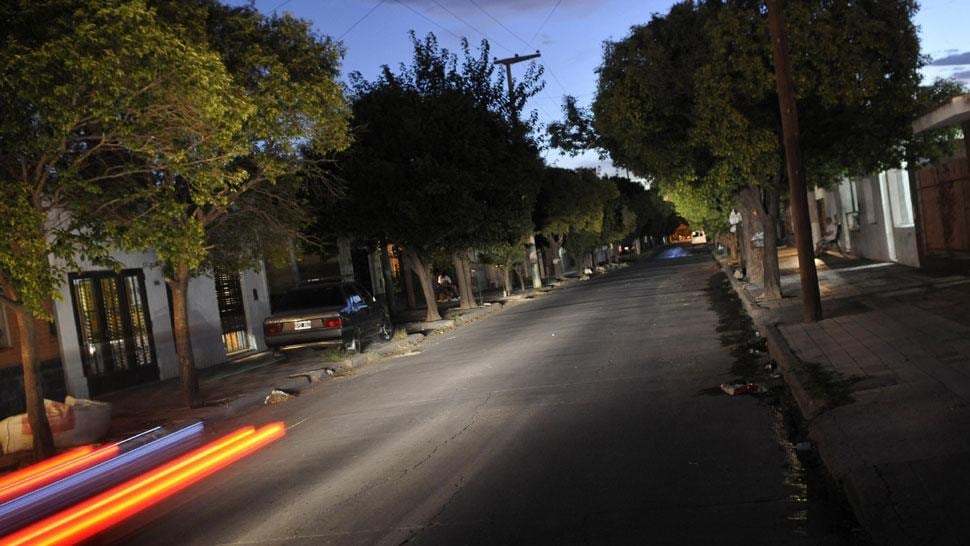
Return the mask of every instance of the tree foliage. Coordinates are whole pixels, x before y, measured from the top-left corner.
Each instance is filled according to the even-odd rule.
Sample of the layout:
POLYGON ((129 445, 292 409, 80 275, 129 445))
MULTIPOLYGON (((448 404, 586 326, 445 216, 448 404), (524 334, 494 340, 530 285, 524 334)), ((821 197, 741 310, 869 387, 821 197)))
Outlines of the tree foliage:
MULTIPOLYGON (((210 0, 190 4, 158 0, 154 5, 158 15, 150 25, 181 37, 181 47, 199 49, 215 66, 196 77, 197 87, 210 94, 202 103, 208 120, 187 120, 179 163, 159 163, 151 156, 134 152, 133 159, 144 164, 144 173, 124 178, 123 192, 127 206, 114 219, 123 226, 120 242, 127 249, 152 251, 162 266, 172 293, 174 333, 183 393, 189 405, 201 404, 190 337, 187 291, 190 277, 215 270, 233 273, 254 265, 275 246, 285 244, 308 219, 301 198, 304 178, 295 175, 307 168, 307 157, 324 157, 349 145, 349 111, 337 78, 341 50, 327 38, 318 37, 307 22, 285 16, 263 16, 252 6, 232 7, 210 0)), ((162 110, 171 107, 163 103, 153 105, 162 110)))
MULTIPOLYGON (((487 41, 475 52, 463 41, 461 57, 439 46, 433 34, 420 41, 412 34, 414 59, 394 72, 387 66, 375 81, 365 81, 359 74, 352 77, 354 117, 358 125, 355 143, 341 159, 339 171, 346 182, 346 200, 332 204, 344 230, 360 236, 394 242, 415 253, 410 260, 424 269, 434 252, 452 253, 473 247, 515 241, 531 229, 533 208, 541 165, 536 147, 530 136, 530 125, 509 117, 523 100, 541 90, 541 70, 533 68, 519 84, 515 104, 510 106, 490 59, 487 41)), ((428 301, 429 319, 437 315, 433 300, 428 301)))
POLYGON ((229 78, 218 57, 202 46, 188 42, 157 20, 154 12, 141 1, 124 2, 107 0, 78 2, 64 1, 0 7, 0 26, 8 30, 0 54, 0 263, 3 299, 15 309, 22 332, 21 352, 29 417, 38 451, 47 456, 53 448, 44 412, 33 329, 33 317, 46 317, 45 303, 56 297, 67 272, 82 269, 84 262, 112 265, 108 247, 118 233, 117 212, 126 206, 133 180, 155 181, 154 172, 206 173, 214 165, 196 151, 224 147, 241 121, 229 78))
MULTIPOLYGON (((779 198, 787 188, 780 120, 768 30, 761 0, 680 1, 665 15, 656 15, 645 25, 634 26, 627 38, 605 44, 597 94, 591 109, 595 139, 584 138, 606 149, 616 163, 658 183, 666 195, 684 200, 682 209, 692 222, 706 222, 726 216, 735 194, 751 195, 745 202, 762 225, 753 230, 766 232, 764 257, 774 291, 777 274, 773 234, 779 198)), ((912 139, 910 123, 922 110, 919 69, 923 62, 912 17, 917 7, 913 0, 817 0, 787 3, 785 8, 807 179, 811 184, 828 185, 844 173, 859 174, 898 165, 912 139)), ((568 144, 585 139, 560 139, 568 144)), ((585 135, 582 125, 573 133, 585 135)))

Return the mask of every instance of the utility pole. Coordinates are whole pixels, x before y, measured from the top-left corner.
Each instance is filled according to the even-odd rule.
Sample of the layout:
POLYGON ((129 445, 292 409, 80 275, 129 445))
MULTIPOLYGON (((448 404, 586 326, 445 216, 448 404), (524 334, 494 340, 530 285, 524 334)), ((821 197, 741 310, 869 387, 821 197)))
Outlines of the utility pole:
MULTIPOLYGON (((509 110, 513 123, 517 121, 514 117, 515 116, 514 101, 514 91, 512 77, 511 65, 541 57, 541 55, 538 50, 533 54, 522 56, 517 54, 509 58, 501 59, 493 58, 494 64, 500 64, 505 65, 509 95, 509 110)), ((533 288, 538 289, 542 287, 542 282, 539 269, 537 251, 534 233, 530 232, 529 236, 528 257, 532 270, 533 288)))
POLYGON ((797 247, 804 321, 815 322, 822 320, 822 312, 814 252, 799 138, 798 116, 788 55, 787 32, 781 4, 781 0, 766 0, 768 25, 772 41, 772 48, 787 164, 790 193, 790 202, 797 247))

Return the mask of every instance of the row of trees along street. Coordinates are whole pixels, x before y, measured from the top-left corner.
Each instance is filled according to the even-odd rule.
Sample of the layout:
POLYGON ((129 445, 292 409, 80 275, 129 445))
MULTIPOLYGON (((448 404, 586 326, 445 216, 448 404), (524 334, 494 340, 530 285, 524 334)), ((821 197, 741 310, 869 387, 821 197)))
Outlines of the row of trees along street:
POLYGON ((506 270, 506 290, 510 292, 512 263, 524 259, 525 241, 536 232, 545 235, 554 256, 564 242, 571 255, 580 258, 599 245, 617 241, 644 230, 660 233, 669 227, 674 211, 641 186, 625 180, 606 179, 589 170, 570 171, 543 166, 535 136, 536 114, 521 120, 526 100, 542 90, 542 67, 532 64, 514 87, 512 102, 506 96, 503 79, 490 61, 487 41, 475 51, 464 41, 460 55, 441 48, 432 34, 421 40, 412 34, 414 56, 410 65, 402 65, 396 72, 386 66, 374 82, 352 73, 350 94, 356 131, 353 145, 337 157, 330 175, 343 182, 341 198, 323 200, 318 216, 324 223, 320 231, 378 241, 383 250, 389 242, 402 246, 402 265, 419 279, 429 321, 440 319, 433 292, 431 269, 435 256, 448 255, 456 272, 462 309, 474 305, 469 257, 475 249, 506 270), (621 195, 620 184, 637 186, 621 195), (656 220, 665 214, 666 224, 656 220))
POLYGON ((414 41, 414 59, 396 71, 386 67, 373 82, 353 74, 347 87, 338 80, 342 46, 289 15, 264 16, 251 7, 229 7, 212 0, 189 3, 167 0, 54 0, 46 3, 4 4, 0 9, 0 25, 8 31, 0 48, 0 299, 17 318, 27 411, 38 456, 50 456, 55 449, 44 409, 36 346, 35 319, 50 320, 50 306, 68 273, 94 267, 120 268, 114 251, 153 252, 172 292, 174 335, 184 402, 192 407, 202 403, 191 346, 186 287, 193 276, 255 267, 261 259, 284 259, 294 238, 308 244, 330 235, 352 235, 402 247, 404 265, 420 278, 429 320, 439 318, 430 280, 430 261, 446 253, 455 267, 464 305, 473 305, 468 257, 473 250, 504 266, 509 291, 511 264, 524 259, 525 242, 533 233, 543 234, 557 256, 561 244, 579 260, 597 245, 620 241, 631 234, 665 236, 679 224, 673 208, 654 191, 624 179, 599 177, 595 172, 547 168, 540 159, 535 114, 524 115, 524 102, 543 87, 541 66, 530 65, 508 98, 489 58, 486 41, 475 52, 464 42, 460 57, 439 47, 433 35, 414 41))
MULTIPOLYGON (((655 15, 647 24, 634 26, 626 38, 605 44, 596 97, 588 110, 567 96, 563 120, 548 127, 552 144, 572 154, 595 149, 640 176, 652 180, 692 224, 704 226, 711 236, 724 231, 731 208, 741 210, 746 237, 742 239, 746 271, 751 281, 763 285, 767 299, 781 298, 777 235, 787 188, 785 153, 766 14, 762 0, 702 1, 679 2, 666 15, 655 15), (751 234, 764 233, 764 249, 752 246, 751 234)), ((784 9, 798 111, 807 186, 829 187, 843 177, 931 161, 952 150, 953 129, 913 137, 911 121, 963 89, 954 81, 940 80, 928 86, 921 85, 920 69, 927 60, 920 54, 917 30, 912 21, 917 5, 913 0, 828 2, 786 2, 784 9)))

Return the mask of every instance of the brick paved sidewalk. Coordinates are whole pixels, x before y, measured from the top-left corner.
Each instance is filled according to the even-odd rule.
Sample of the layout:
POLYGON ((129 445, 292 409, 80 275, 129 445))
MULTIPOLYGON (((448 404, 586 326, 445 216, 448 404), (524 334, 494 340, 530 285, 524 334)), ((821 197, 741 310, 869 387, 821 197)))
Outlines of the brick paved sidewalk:
POLYGON ((810 434, 832 475, 842 483, 861 523, 878 544, 964 544, 970 530, 970 412, 970 277, 933 275, 901 265, 830 257, 818 265, 825 320, 811 324, 801 323, 797 267, 793 249, 780 252, 783 292, 790 297, 772 305, 760 299, 758 287, 737 285, 756 321, 766 330, 772 355, 782 368, 809 423, 810 434))

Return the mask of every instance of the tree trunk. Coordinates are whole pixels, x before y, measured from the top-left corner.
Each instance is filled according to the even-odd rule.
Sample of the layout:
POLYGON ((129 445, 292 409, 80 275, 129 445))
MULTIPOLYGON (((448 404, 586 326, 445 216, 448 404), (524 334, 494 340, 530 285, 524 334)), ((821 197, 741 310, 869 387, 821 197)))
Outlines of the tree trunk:
POLYGON ((401 276, 404 278, 408 309, 417 309, 417 305, 414 284, 414 278, 412 272, 412 267, 409 263, 409 255, 405 252, 401 252, 400 258, 401 260, 401 276))
POLYGON ((507 297, 512 294, 511 271, 513 265, 511 261, 508 261, 503 269, 504 287, 504 296, 507 297))
POLYGON ((778 257, 777 240, 778 205, 778 195, 776 190, 770 188, 765 190, 764 225, 765 236, 764 241, 764 294, 766 299, 770 301, 781 300, 782 296, 780 281, 780 270, 778 257))
POLYGON ((542 282, 538 266, 537 249, 534 234, 529 234, 527 260, 531 266, 532 278, 532 284, 534 289, 538 289, 542 287, 542 282))
POLYGON ((414 250, 406 249, 402 252, 407 256, 407 263, 418 279, 427 307, 425 321, 437 321, 441 319, 438 309, 431 278, 430 266, 425 266, 421 259, 414 250))
POLYGON ((43 386, 40 375, 40 364, 37 353, 36 324, 33 316, 23 306, 10 306, 15 314, 20 333, 20 353, 22 362, 23 376, 28 422, 30 426, 33 438, 34 452, 38 459, 49 458, 55 454, 55 450, 52 432, 47 417, 44 402, 43 386))
MULTIPOLYGON (((467 282, 466 284, 467 288, 467 296, 473 307, 477 307, 478 306, 475 294, 475 289, 478 285, 478 279, 477 274, 473 276, 472 271, 470 253, 466 252, 463 258, 464 275, 465 275, 467 282)), ((462 294, 462 298, 464 298, 466 294, 462 294)))
POLYGON ((388 312, 392 315, 396 315, 397 311, 397 303, 395 295, 393 276, 387 242, 380 242, 380 249, 381 270, 384 281, 386 304, 388 308, 388 312))
POLYGON ((539 275, 542 280, 548 278, 547 270, 546 265, 546 254, 545 250, 541 248, 537 248, 537 259, 539 275))
POLYGON ((471 285, 471 278, 470 269, 466 252, 457 251, 452 253, 452 261, 455 271, 455 275, 457 279, 460 300, 459 309, 465 310, 476 307, 474 295, 471 285))
POLYGON ((179 367, 180 384, 184 402, 187 406, 195 408, 203 405, 193 355, 189 323, 187 293, 190 274, 186 261, 180 261, 175 265, 173 278, 170 283, 172 294, 172 308, 174 328, 173 334, 175 342, 179 367))
POLYGON ((553 264, 554 274, 557 279, 562 277, 563 273, 563 269, 561 251, 562 243, 563 239, 561 235, 552 235, 548 238, 550 250, 553 255, 553 264))
POLYGON ((764 281, 764 266, 762 256, 764 249, 755 246, 752 241, 752 237, 763 228, 762 213, 757 189, 749 185, 742 189, 740 193, 741 207, 744 227, 743 240, 745 271, 749 282, 758 285, 762 285, 764 281))
POLYGON ((515 272, 519 279, 520 289, 523 293, 526 289, 525 278, 524 273, 523 273, 517 268, 516 267, 515 272))

